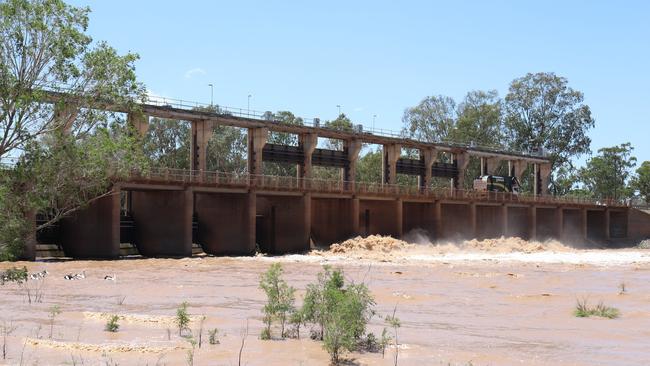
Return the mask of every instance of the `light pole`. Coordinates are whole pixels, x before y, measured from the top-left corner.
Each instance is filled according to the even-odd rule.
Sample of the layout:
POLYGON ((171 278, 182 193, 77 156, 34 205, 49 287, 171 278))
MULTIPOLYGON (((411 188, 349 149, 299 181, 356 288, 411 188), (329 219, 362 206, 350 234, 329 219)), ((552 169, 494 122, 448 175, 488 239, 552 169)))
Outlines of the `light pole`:
POLYGON ((252 96, 251 94, 248 94, 247 109, 247 113, 250 118, 250 100, 252 96))
POLYGON ((338 109, 338 115, 337 117, 341 115, 341 105, 336 105, 336 106, 338 109))
POLYGON ((208 84, 211 89, 211 100, 210 98, 211 102, 210 105, 212 108, 213 104, 213 84, 211 83, 209 84, 208 84))
POLYGON ((374 114, 373 115, 372 130, 374 130, 375 126, 375 121, 377 116, 378 115, 374 114))

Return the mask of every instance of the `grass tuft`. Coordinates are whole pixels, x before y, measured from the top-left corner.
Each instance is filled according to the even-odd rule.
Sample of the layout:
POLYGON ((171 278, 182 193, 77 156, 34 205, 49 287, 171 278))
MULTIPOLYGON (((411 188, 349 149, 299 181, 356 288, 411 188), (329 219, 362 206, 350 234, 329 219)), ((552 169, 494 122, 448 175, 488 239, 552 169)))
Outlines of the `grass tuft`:
POLYGON ((602 301, 598 303, 595 307, 589 306, 587 299, 577 300, 576 307, 573 314, 577 317, 589 317, 594 316, 607 318, 612 319, 618 318, 620 316, 620 312, 617 308, 606 306, 602 301))

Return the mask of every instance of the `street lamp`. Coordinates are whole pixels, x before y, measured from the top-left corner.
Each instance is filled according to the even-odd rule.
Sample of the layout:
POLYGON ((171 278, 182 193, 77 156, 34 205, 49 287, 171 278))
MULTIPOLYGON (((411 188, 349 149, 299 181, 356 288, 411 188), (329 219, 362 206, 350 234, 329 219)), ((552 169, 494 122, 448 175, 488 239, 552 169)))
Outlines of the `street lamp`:
POLYGON ((338 109, 338 115, 337 117, 341 115, 341 105, 336 105, 336 106, 338 109))
POLYGON ((375 122, 377 115, 375 114, 373 114, 373 118, 372 127, 373 131, 375 127, 375 122))
POLYGON ((213 84, 211 83, 209 84, 208 84, 211 89, 211 101, 210 106, 213 106, 213 84))
POLYGON ((247 109, 247 113, 250 118, 250 98, 253 96, 250 94, 248 94, 247 109))

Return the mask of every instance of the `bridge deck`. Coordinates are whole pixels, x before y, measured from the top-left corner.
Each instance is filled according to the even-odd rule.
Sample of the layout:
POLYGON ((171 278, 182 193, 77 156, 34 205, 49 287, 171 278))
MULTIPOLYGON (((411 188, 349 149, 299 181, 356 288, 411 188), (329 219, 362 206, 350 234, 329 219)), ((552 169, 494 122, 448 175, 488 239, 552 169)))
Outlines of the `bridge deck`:
POLYGON ((173 169, 152 169, 142 172, 135 172, 125 180, 119 182, 124 185, 155 186, 158 190, 163 186, 171 186, 184 187, 188 186, 232 190, 249 190, 294 193, 305 193, 352 196, 369 196, 402 199, 411 199, 433 201, 439 200, 446 201, 454 200, 533 205, 556 205, 615 207, 628 207, 625 203, 615 200, 599 200, 577 197, 519 194, 499 192, 479 192, 472 190, 466 190, 446 188, 426 188, 406 185, 343 181, 339 180, 307 179, 288 176, 273 176, 230 173, 210 171, 197 171, 173 169))

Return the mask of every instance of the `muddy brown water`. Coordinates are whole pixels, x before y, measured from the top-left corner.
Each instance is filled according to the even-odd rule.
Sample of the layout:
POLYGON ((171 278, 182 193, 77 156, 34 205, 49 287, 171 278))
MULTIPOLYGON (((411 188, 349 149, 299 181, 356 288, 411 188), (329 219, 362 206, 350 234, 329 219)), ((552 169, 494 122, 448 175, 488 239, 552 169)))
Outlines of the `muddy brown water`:
MULTIPOLYGON (((179 304, 187 300, 191 315, 205 315, 203 345, 194 354, 194 365, 237 365, 241 339, 240 334, 247 321, 249 331, 242 354, 242 365, 328 365, 328 357, 320 343, 307 339, 303 329, 303 339, 260 341, 261 311, 265 298, 258 286, 259 276, 273 261, 283 262, 287 281, 298 289, 297 298, 300 304, 307 283, 313 282, 323 263, 341 267, 348 279, 366 282, 374 295, 378 314, 390 314, 395 306, 402 325, 399 329, 399 365, 564 365, 650 365, 650 251, 601 250, 587 251, 498 254, 482 253, 461 253, 408 256, 389 262, 330 256, 298 255, 279 257, 226 258, 198 257, 183 259, 129 259, 114 261, 79 261, 0 263, 0 269, 25 265, 33 272, 47 269, 49 273, 42 288, 42 303, 26 304, 24 291, 12 283, 0 287, 0 323, 15 328, 7 338, 7 359, 0 363, 31 365, 185 365, 190 344, 179 336, 171 321, 179 304), (577 318, 572 314, 577 298, 585 297, 593 304, 602 301, 621 310, 619 319, 577 318), (117 333, 104 332, 104 313, 125 316, 117 333), (207 329, 219 328, 219 345, 207 343, 207 329), (62 313, 54 318, 51 339, 49 309, 58 304, 62 313), (85 280, 65 281, 64 274, 86 272, 85 280), (117 281, 105 281, 104 276, 116 274, 117 281), (620 283, 625 283, 626 293, 620 294, 620 283)), ((346 355, 354 365, 392 365, 394 349, 388 349, 384 359, 380 353, 354 353, 346 355)), ((378 316, 372 319, 369 330, 380 335, 385 322, 378 316)), ((190 325, 196 335, 199 324, 195 321, 190 325)))

